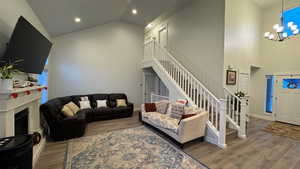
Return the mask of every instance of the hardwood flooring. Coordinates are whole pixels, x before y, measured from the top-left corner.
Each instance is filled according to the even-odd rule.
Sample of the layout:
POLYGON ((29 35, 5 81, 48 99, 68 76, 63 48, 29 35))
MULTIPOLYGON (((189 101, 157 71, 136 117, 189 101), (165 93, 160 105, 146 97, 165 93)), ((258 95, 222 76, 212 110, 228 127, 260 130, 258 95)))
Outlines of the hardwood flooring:
MULTIPOLYGON (((184 151, 208 166, 212 169, 300 169, 300 141, 295 141, 285 137, 276 136, 260 130, 270 123, 268 121, 257 119, 252 119, 249 124, 247 133, 248 137, 247 139, 240 139, 234 134, 227 136, 227 149, 221 149, 207 142, 193 142, 185 146, 184 151)), ((40 157, 36 166, 36 169, 63 169, 67 141, 57 142, 50 142, 47 142, 46 146, 40 157)), ((86 132, 85 136, 100 134, 104 132, 126 128, 136 127, 142 125, 138 120, 138 115, 137 113, 131 118, 120 119, 114 120, 89 123, 86 132)))

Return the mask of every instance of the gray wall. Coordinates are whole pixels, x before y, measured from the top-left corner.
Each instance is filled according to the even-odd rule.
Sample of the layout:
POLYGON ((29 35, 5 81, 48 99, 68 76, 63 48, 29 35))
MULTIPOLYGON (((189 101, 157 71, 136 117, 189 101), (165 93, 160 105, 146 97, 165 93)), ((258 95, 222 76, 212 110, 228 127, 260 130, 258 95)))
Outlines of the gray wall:
POLYGON ((161 23, 154 23, 156 26, 148 32, 146 33, 146 37, 152 36, 153 37, 158 37, 158 32, 161 26, 167 24, 168 30, 168 50, 190 71, 215 94, 220 97, 222 97, 223 91, 223 76, 224 54, 224 36, 225 4, 225 0, 195 0, 183 8, 161 23))
POLYGON ((47 32, 36 15, 28 4, 26 0, 0 0, 0 51, 0 55, 1 57, 6 47, 6 43, 8 42, 11 35, 13 31, 18 19, 21 15, 23 16, 30 22, 43 34, 47 37, 50 38, 49 34, 47 32))
MULTIPOLYGON (((300 43, 300 39, 299 35, 295 38, 290 39, 283 42, 274 42, 263 38, 263 33, 269 31, 273 31, 273 25, 280 22, 280 9, 281 5, 279 4, 263 9, 262 16, 263 21, 262 28, 261 36, 262 45, 260 62, 261 60, 261 68, 255 72, 252 80, 256 87, 256 90, 254 90, 253 97, 255 98, 251 104, 253 108, 252 113, 258 117, 270 119, 271 117, 265 113, 266 84, 266 75, 282 74, 289 73, 300 73, 300 59, 299 55, 300 51, 299 45, 300 43)), ((299 3, 295 1, 288 1, 286 8, 294 7, 299 3)))
POLYGON ((68 34, 54 38, 54 47, 51 54, 49 65, 50 72, 49 73, 49 98, 78 94, 101 93, 114 93, 119 92, 126 93, 128 96, 130 101, 135 103, 138 107, 142 102, 142 70, 140 66, 143 55, 143 28, 135 25, 119 22, 114 22, 80 31, 68 34))

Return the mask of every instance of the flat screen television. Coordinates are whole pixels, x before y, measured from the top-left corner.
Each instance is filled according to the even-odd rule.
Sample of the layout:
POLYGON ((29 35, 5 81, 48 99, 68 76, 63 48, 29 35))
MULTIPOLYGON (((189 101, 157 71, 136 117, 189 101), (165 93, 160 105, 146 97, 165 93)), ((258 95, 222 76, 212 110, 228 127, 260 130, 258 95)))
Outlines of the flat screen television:
POLYGON ((8 61, 12 61, 21 60, 15 67, 21 71, 27 73, 41 74, 43 71, 52 46, 52 43, 42 34, 29 22, 25 18, 21 16, 18 20, 12 35, 9 42, 5 53, 3 58, 8 61))

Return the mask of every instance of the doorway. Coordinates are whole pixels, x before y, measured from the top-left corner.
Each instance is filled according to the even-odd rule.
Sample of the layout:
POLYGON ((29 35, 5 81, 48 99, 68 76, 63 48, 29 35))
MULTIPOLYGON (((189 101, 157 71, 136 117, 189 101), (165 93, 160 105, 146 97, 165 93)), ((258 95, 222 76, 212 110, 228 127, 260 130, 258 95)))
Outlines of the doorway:
POLYGON ((299 102, 300 98, 300 75, 281 75, 275 77, 275 91, 274 93, 275 97, 273 100, 274 102, 273 111, 275 114, 275 120, 278 121, 291 124, 300 125, 300 106, 299 102))

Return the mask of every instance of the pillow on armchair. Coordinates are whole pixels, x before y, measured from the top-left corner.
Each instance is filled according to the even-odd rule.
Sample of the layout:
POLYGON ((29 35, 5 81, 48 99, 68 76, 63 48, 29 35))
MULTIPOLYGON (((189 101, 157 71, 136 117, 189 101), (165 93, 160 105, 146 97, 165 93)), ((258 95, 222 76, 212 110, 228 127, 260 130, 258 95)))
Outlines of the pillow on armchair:
POLYGON ((145 106, 145 112, 156 112, 157 111, 156 106, 156 104, 154 103, 145 103, 144 108, 145 106))

